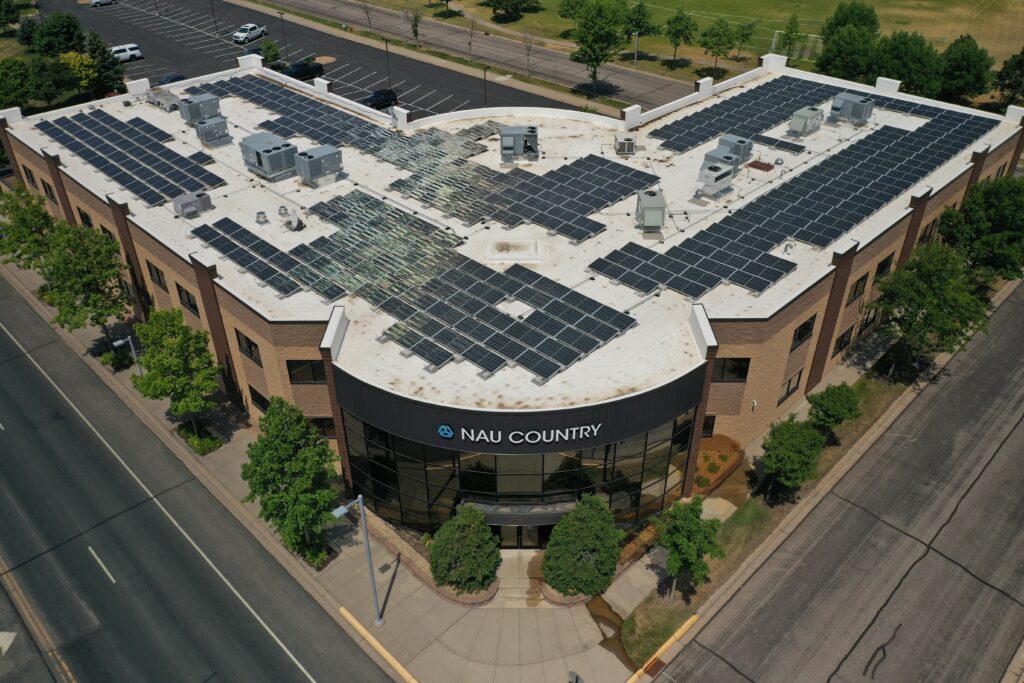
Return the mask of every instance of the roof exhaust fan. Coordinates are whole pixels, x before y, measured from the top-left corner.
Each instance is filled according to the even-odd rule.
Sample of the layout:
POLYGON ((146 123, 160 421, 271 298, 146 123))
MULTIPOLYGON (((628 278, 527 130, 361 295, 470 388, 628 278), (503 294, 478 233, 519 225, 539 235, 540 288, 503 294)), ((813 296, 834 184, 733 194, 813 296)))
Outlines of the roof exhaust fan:
POLYGON ((636 227, 645 232, 660 232, 664 226, 667 209, 667 204, 661 191, 654 189, 648 189, 637 193, 636 221, 636 227))
POLYGON ((631 156, 635 154, 636 146, 636 138, 635 134, 627 132, 615 133, 615 151, 618 156, 631 156))
POLYGON ((698 176, 697 195, 712 198, 718 197, 730 191, 732 182, 735 175, 736 169, 730 166, 719 164, 710 164, 701 170, 698 176))
POLYGON ((863 126, 868 122, 873 113, 873 100, 866 96, 848 92, 844 92, 836 95, 833 100, 829 117, 829 123, 837 123, 843 120, 848 121, 856 126, 863 126))

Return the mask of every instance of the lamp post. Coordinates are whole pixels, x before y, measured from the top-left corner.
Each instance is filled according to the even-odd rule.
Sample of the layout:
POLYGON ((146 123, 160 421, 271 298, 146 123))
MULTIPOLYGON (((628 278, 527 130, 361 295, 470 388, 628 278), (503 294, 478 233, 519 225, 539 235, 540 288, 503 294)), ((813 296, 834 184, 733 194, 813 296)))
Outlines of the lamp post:
POLYGON ((383 615, 380 609, 369 540, 364 503, 362 493, 355 500, 346 505, 343 505, 332 511, 332 515, 336 518, 341 518, 354 506, 358 506, 364 546, 368 566, 369 576, 374 602, 375 616, 374 624, 377 626, 383 625, 384 621, 383 615))
POLYGON ((219 28, 215 11, 214 4, 213 0, 210 0, 210 8, 214 23, 214 35, 219 38, 219 28))
POLYGON ((140 375, 145 373, 144 368, 140 365, 138 365, 138 355, 131 335, 124 338, 112 341, 112 346, 115 348, 120 348, 127 344, 128 345, 135 363, 139 367, 140 375))
POLYGON ((278 11, 279 16, 281 25, 282 33, 282 38, 284 42, 285 54, 285 62, 291 61, 289 59, 289 46, 287 38, 285 29, 284 12, 278 11))
POLYGON ((157 4, 157 0, 153 0, 155 14, 159 15, 159 9, 157 4))
POLYGON ((483 66, 483 107, 486 108, 487 106, 487 72, 492 67, 488 66, 483 66))
POLYGON ((389 50, 389 39, 384 39, 385 50, 386 54, 387 81, 389 90, 392 90, 392 85, 390 65, 389 50))
POLYGON ((633 34, 634 38, 634 49, 633 66, 635 67, 637 63, 638 43, 639 36, 639 32, 635 31, 633 34))

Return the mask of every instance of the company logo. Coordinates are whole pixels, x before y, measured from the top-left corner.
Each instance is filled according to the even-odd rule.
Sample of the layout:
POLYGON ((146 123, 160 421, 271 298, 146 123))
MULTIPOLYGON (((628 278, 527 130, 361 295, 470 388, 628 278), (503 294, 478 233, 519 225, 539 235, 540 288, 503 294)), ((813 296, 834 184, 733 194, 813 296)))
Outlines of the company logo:
POLYGON ((443 424, 438 427, 437 433, 438 431, 439 436, 445 439, 454 439, 454 430, 449 424, 443 424))

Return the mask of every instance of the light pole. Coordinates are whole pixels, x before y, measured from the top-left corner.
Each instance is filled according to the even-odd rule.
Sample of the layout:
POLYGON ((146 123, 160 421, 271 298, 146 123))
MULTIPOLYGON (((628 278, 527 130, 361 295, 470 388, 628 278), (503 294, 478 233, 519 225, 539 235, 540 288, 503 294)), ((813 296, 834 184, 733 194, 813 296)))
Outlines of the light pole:
POLYGON ((131 334, 125 338, 112 341, 112 346, 115 348, 120 348, 127 344, 131 352, 135 364, 139 366, 140 374, 145 374, 144 368, 138 364, 138 356, 131 334))
POLYGON ((635 31, 633 34, 634 38, 634 49, 633 66, 636 66, 637 60, 638 46, 639 32, 635 31))
POLYGON ((355 500, 346 505, 342 505, 333 511, 332 514, 335 518, 341 518, 354 506, 358 505, 363 539, 374 603, 375 615, 374 625, 379 626, 383 625, 384 619, 379 604, 369 540, 364 503, 362 493, 355 500))
POLYGON ((282 38, 284 42, 285 52, 285 61, 288 62, 289 60, 289 45, 288 43, 285 29, 284 12, 278 11, 279 16, 281 25, 282 33, 282 38))
POLYGON ((487 106, 487 72, 492 67, 488 66, 483 66, 483 107, 486 108, 487 106))
POLYGON ((159 15, 159 9, 157 4, 157 0, 153 0, 154 4, 154 10, 157 15, 159 15))
POLYGON ((389 39, 384 39, 386 58, 387 77, 388 89, 392 90, 391 72, 390 68, 389 47, 389 39))
POLYGON ((219 28, 216 16, 213 0, 210 0, 210 6, 212 17, 213 17, 214 25, 215 36, 219 38, 219 28))

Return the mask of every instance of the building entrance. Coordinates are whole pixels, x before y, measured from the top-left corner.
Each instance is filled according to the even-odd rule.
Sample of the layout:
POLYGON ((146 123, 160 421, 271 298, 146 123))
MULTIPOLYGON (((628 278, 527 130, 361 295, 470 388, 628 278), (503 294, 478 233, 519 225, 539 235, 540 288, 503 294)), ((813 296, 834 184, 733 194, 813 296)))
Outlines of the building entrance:
POLYGON ((491 527, 499 537, 501 549, 537 549, 545 547, 551 532, 552 525, 528 526, 519 526, 504 525, 491 527))

